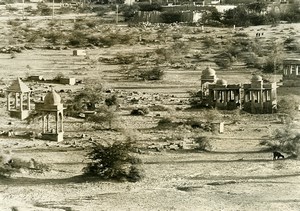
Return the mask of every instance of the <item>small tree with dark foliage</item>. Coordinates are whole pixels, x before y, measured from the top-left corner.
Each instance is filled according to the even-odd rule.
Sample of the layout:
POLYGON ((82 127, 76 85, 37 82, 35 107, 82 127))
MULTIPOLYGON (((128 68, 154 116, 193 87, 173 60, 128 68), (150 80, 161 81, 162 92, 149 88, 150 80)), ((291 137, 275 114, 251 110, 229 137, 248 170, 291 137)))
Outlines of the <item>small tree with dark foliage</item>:
POLYGON ((91 150, 88 154, 88 157, 91 161, 83 170, 86 175, 92 176, 96 176, 103 179, 111 179, 115 180, 122 181, 126 180, 132 182, 136 182, 142 179, 143 175, 140 167, 141 161, 140 159, 135 157, 131 154, 134 148, 132 142, 114 142, 113 144, 109 144, 105 145, 97 143, 95 143, 91 150))

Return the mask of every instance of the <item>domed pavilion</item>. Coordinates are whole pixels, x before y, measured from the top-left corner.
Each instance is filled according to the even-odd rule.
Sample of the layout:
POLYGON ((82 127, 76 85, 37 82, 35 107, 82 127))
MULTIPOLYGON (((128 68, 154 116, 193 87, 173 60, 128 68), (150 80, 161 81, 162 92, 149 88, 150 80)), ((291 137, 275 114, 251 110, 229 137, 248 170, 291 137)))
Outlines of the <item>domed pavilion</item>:
POLYGON ((63 105, 61 102, 61 97, 53 90, 51 90, 45 97, 43 102, 37 103, 36 104, 36 110, 37 112, 42 113, 42 138, 46 140, 62 141, 63 139, 63 132, 64 134, 63 127, 63 105), (54 121, 54 125, 53 127, 53 123, 54 121))
POLYGON ((207 68, 202 71, 201 78, 201 86, 203 87, 204 84, 209 83, 215 83, 217 80, 217 78, 215 70, 213 69, 209 66, 207 68))
POLYGON ((251 113, 273 113, 275 110, 277 106, 277 91, 276 93, 277 87, 276 82, 270 83, 272 82, 264 82, 262 77, 259 75, 253 75, 251 79, 251 83, 249 84, 245 84, 243 85, 244 91, 244 110, 251 113))
POLYGON ((8 87, 6 91, 7 93, 7 109, 12 117, 16 117, 21 119, 22 120, 26 119, 29 115, 31 109, 30 102, 30 95, 31 91, 29 87, 19 78, 16 79, 16 80, 12 82, 12 84, 8 87), (13 98, 13 100, 10 99, 13 98))

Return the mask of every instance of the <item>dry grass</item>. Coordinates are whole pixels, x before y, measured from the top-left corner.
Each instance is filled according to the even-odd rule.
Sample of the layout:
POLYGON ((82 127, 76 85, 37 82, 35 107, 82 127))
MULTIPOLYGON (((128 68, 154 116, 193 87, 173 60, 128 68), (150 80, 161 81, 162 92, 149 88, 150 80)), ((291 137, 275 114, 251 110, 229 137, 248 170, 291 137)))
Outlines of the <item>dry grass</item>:
MULTIPOLYGON (((40 42, 22 44, 33 45, 34 49, 24 51, 11 60, 8 54, 0 54, 1 64, 0 71, 5 74, 1 86, 2 90, 13 79, 30 75, 43 75, 47 78, 52 78, 61 73, 84 81, 90 78, 102 81, 105 88, 115 91, 120 100, 119 120, 121 127, 117 130, 94 130, 91 123, 84 123, 81 119, 65 118, 65 141, 60 143, 49 142, 36 139, 28 140, 17 138, 1 137, 0 147, 12 150, 16 157, 27 160, 29 156, 46 164, 51 164, 51 171, 35 175, 21 172, 12 179, 0 181, 0 209, 11 210, 13 206, 21 210, 84 210, 250 210, 296 210, 300 207, 299 192, 296 188, 299 184, 299 160, 272 161, 272 154, 261 151, 265 148, 259 145, 260 141, 266 139, 272 130, 282 127, 275 115, 257 115, 241 114, 236 117, 239 121, 232 124, 232 114, 222 113, 222 117, 225 122, 225 134, 214 133, 184 125, 158 130, 156 126, 161 118, 167 118, 178 121, 191 118, 200 122, 206 118, 202 110, 184 110, 188 105, 188 91, 199 89, 201 72, 208 64, 217 69, 213 58, 220 49, 207 50, 201 41, 208 36, 213 37, 217 44, 233 36, 232 29, 205 28, 204 32, 195 27, 178 27, 156 26, 143 29, 132 27, 109 25, 94 26, 92 22, 87 32, 93 33, 99 29, 102 34, 134 35, 134 42, 119 43, 108 48, 102 48, 91 46, 87 49, 88 57, 72 57, 72 49, 50 50, 35 48, 40 45, 49 44, 40 42), (90 139, 97 142, 125 140, 129 134, 136 140, 140 149, 137 155, 144 163, 145 179, 135 184, 88 180, 76 177, 82 174, 81 170, 87 163, 84 149, 90 145, 90 139), (150 55, 158 49, 175 49, 174 38, 186 42, 190 36, 189 49, 183 53, 172 55, 173 63, 165 59, 160 63, 165 73, 163 80, 157 81, 132 81, 120 79, 119 65, 102 63, 98 58, 113 58, 118 54, 136 53, 140 55, 146 52, 150 55), (193 150, 195 146, 194 137, 206 136, 211 146, 211 152, 200 153, 193 150), (132 99, 138 99, 138 106, 148 106, 151 112, 144 116, 131 116, 129 111, 133 108, 132 99), (201 51, 200 59, 189 55, 201 51), (217 37, 221 32, 224 36, 223 40, 217 37), (183 149, 173 148, 179 144, 183 149), (158 31, 167 36, 159 36, 158 31)), ((234 63, 231 70, 217 70, 218 77, 225 79, 230 83, 238 83, 249 82, 251 75, 257 69, 246 69, 243 63, 234 63)), ((40 121, 30 125, 9 117, 5 111, 5 98, 1 98, 1 114, 0 130, 40 130, 40 121)), ((73 19, 65 19, 49 25, 51 21, 43 19, 37 20, 31 19, 24 22, 32 30, 50 27, 72 31, 74 26, 73 19)), ((70 89, 73 93, 82 88, 82 85, 72 86, 25 82, 36 91, 33 100, 38 100, 54 85, 57 91, 70 89)), ((8 44, 8 38, 13 30, 20 34, 20 30, 0 19, 1 38, 0 42, 3 46, 8 44)), ((274 32, 270 26, 264 26, 265 44, 271 39, 284 37, 288 31, 276 32, 286 27, 281 26, 274 32)), ((248 27, 241 32, 249 34, 249 39, 254 39, 256 31, 263 27, 248 27)), ((292 90, 279 88, 278 95, 284 95, 292 90)), ((60 92, 63 102, 69 97, 67 92, 60 92)), ((149 58, 138 58, 145 65, 149 58)), ((295 31, 298 31, 298 25, 293 25, 295 31)), ((186 49, 182 45, 179 51, 186 49)), ((299 95, 297 89, 292 92, 299 95)))

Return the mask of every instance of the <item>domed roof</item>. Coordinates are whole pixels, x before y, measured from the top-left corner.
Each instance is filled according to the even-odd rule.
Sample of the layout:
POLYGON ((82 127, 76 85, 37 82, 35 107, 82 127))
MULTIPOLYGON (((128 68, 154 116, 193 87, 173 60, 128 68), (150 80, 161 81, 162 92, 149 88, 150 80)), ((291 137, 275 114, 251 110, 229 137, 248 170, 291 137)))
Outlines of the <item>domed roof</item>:
POLYGON ((216 83, 218 85, 227 85, 227 81, 223 79, 218 79, 216 83))
POLYGON ((209 65, 204 71, 203 69, 202 76, 214 76, 216 74, 214 69, 212 69, 209 65))
POLYGON ((261 76, 259 75, 253 75, 251 79, 251 81, 262 81, 263 80, 261 76))
POLYGON ((44 104, 47 105, 57 105, 61 104, 61 97, 53 90, 51 91, 45 96, 44 100, 44 104))

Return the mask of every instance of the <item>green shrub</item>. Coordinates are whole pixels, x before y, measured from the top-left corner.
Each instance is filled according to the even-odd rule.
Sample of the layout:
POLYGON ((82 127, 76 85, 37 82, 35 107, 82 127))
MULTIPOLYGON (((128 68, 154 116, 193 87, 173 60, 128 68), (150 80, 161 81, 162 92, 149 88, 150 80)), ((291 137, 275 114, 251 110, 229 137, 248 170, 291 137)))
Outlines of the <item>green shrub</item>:
POLYGON ((52 11, 50 7, 46 4, 42 2, 39 2, 37 5, 37 13, 38 13, 43 16, 48 16, 52 14, 52 11))
POLYGON ((131 64, 135 62, 136 62, 137 59, 135 55, 129 55, 118 53, 115 58, 116 65, 117 64, 122 64, 120 65, 127 64, 131 64))
POLYGON ((270 140, 264 140, 260 142, 260 144, 266 146, 272 151, 281 151, 290 154, 295 158, 299 156, 300 154, 300 134, 296 131, 292 130, 292 129, 288 124, 286 127, 281 129, 277 129, 273 132, 271 138, 270 136, 270 140))
POLYGON ((229 53, 224 52, 219 55, 218 56, 215 61, 215 62, 220 68, 224 68, 226 69, 232 66, 232 65, 235 60, 235 58, 229 53))
POLYGON ((113 144, 109 144, 105 145, 97 143, 91 149, 87 156, 91 161, 83 170, 86 175, 92 176, 96 176, 102 179, 112 179, 120 181, 127 180, 127 181, 136 182, 143 178, 143 172, 141 168, 140 169, 141 160, 131 155, 131 153, 134 149, 133 143, 127 142, 114 142, 113 144))
POLYGON ((140 78, 143 80, 161 80, 164 74, 164 71, 162 70, 158 67, 155 67, 151 69, 141 70, 139 71, 138 76, 140 78))
POLYGON ((137 4, 139 8, 140 11, 160 11, 162 10, 162 6, 158 3, 150 3, 146 2, 142 2, 137 4))
POLYGON ((22 23, 20 21, 14 20, 8 20, 7 23, 8 25, 15 26, 16 27, 21 25, 22 23))
MULTIPOLYGON (((101 126, 101 129, 115 129, 115 127, 118 122, 118 116, 114 109, 108 109, 104 107, 96 109, 97 113, 88 116, 86 120, 89 122, 93 122, 101 126)), ((98 127, 99 126, 95 127, 98 128, 98 127)))
POLYGON ((116 95, 113 95, 109 96, 109 97, 105 99, 105 104, 110 107, 111 106, 118 106, 119 104, 118 99, 116 95))
POLYGON ((13 12, 18 11, 18 8, 16 7, 14 7, 10 5, 7 5, 5 6, 6 10, 10 11, 8 12, 13 12))
POLYGON ((8 177, 12 175, 11 174, 20 172, 21 169, 29 170, 31 172, 43 173, 45 171, 49 171, 49 169, 50 169, 48 165, 41 163, 38 162, 33 159, 32 159, 29 161, 25 161, 21 159, 17 158, 10 157, 10 154, 5 153, 1 152, 0 157, 0 176, 8 177))
POLYGON ((277 113, 282 114, 283 114, 288 118, 292 120, 296 117, 298 113, 297 108, 300 102, 297 100, 295 96, 291 95, 286 95, 288 96, 281 97, 277 104, 277 113))
POLYGON ((57 44, 61 43, 64 39, 64 37, 65 37, 63 33, 59 31, 54 31, 44 34, 44 37, 49 40, 49 42, 53 44, 57 44))
POLYGON ((208 138, 204 136, 200 136, 200 137, 193 138, 195 139, 193 141, 198 145, 194 148, 197 150, 206 151, 211 151, 212 147, 210 143, 208 138))
POLYGON ((169 11, 167 12, 162 12, 160 16, 162 20, 163 23, 170 23, 181 22, 182 18, 182 13, 180 12, 169 11))
POLYGON ((70 7, 63 7, 65 6, 61 7, 55 12, 58 14, 69 14, 75 11, 74 10, 74 9, 70 7))
POLYGON ((216 45, 216 42, 214 38, 210 36, 206 36, 204 37, 202 42, 205 48, 210 48, 216 45))
POLYGON ((83 32, 79 31, 73 31, 70 35, 68 41, 69 44, 73 46, 77 46, 78 47, 86 45, 87 41, 87 34, 83 32))
POLYGON ((158 122, 158 127, 160 128, 164 128, 173 127, 174 125, 174 124, 173 120, 169 117, 165 117, 161 118, 158 122))
POLYGON ((96 104, 98 104, 103 101, 103 88, 101 83, 97 80, 87 80, 83 89, 77 92, 71 99, 67 101, 67 104, 66 115, 70 116, 77 117, 80 112, 89 111, 95 111, 96 107, 96 104))
POLYGON ((65 77, 65 75, 61 72, 57 73, 58 74, 54 77, 53 81, 59 82, 61 79, 65 77))
POLYGON ((147 114, 149 114, 149 109, 146 107, 138 107, 140 108, 135 108, 132 110, 130 114, 136 116, 143 116, 147 114))
POLYGON ((150 109, 148 110, 155 111, 169 111, 169 108, 165 107, 167 106, 159 105, 152 105, 148 107, 150 109))
POLYGON ((129 6, 130 5, 125 5, 125 4, 120 7, 120 12, 123 14, 125 21, 131 21, 134 17, 136 12, 139 11, 139 7, 138 4, 134 4, 129 6))

